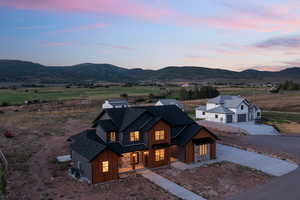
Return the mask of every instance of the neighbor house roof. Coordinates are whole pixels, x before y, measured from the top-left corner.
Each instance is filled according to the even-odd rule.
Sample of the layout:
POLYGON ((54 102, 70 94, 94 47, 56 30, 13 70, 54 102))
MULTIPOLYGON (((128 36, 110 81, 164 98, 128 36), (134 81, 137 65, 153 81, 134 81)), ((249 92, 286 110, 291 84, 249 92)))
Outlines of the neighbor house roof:
POLYGON ((239 96, 222 95, 221 95, 219 96, 218 96, 214 98, 208 100, 208 103, 221 104, 228 108, 233 108, 238 107, 241 103, 241 102, 245 101, 247 104, 247 101, 243 98, 239 96))
POLYGON ((183 108, 183 104, 177 100, 175 99, 159 99, 160 100, 157 102, 161 102, 162 105, 177 105, 178 106, 182 109, 183 108))
POLYGON ((207 112, 212 113, 227 114, 234 114, 234 112, 225 107, 221 105, 222 106, 220 106, 207 110, 207 112))
POLYGON ((110 99, 106 101, 113 106, 117 106, 128 105, 128 101, 124 99, 110 99))
POLYGON ((206 109, 207 111, 206 106, 203 106, 201 105, 196 108, 197 110, 206 111, 206 109))

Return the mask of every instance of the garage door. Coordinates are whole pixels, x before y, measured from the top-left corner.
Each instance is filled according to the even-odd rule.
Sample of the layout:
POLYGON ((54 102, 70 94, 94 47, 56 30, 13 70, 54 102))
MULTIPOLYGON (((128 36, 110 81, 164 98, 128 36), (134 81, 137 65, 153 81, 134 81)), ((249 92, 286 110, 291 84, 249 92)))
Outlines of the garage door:
POLYGON ((226 115, 226 122, 228 123, 232 123, 233 119, 232 115, 226 115))
POLYGON ((238 122, 246 122, 246 114, 238 114, 238 122))

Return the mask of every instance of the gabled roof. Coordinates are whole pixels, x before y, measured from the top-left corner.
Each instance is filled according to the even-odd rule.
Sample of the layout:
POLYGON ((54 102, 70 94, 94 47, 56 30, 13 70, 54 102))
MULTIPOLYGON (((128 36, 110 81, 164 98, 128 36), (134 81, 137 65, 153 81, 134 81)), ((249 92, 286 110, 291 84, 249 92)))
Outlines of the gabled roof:
POLYGON ((230 110, 222 105, 208 110, 207 111, 207 112, 212 113, 227 114, 234 114, 234 112, 230 110))
POLYGON ((183 104, 179 101, 175 99, 159 99, 158 102, 161 102, 162 105, 176 105, 180 107, 181 108, 183 108, 183 104))
POLYGON ((104 129, 102 130, 109 131, 116 131, 117 129, 117 128, 113 122, 112 120, 108 119, 106 120, 101 120, 99 121, 99 125, 104 129))
POLYGON ((203 105, 199 106, 196 108, 197 110, 206 111, 206 106, 201 106, 203 105))
POLYGON ((128 101, 124 99, 110 99, 106 101, 113 106, 117 106, 128 105, 128 101))
POLYGON ((208 100, 208 103, 221 104, 228 108, 234 108, 239 106, 243 101, 247 104, 249 103, 243 98, 239 96, 222 95, 220 95, 216 97, 208 100))
POLYGON ((105 142, 101 140, 101 138, 96 135, 96 133, 95 129, 88 129, 76 135, 71 137, 72 142, 71 145, 71 149, 76 152, 90 161, 96 158, 97 155, 107 149, 111 150, 116 153, 120 155, 122 153, 120 148, 117 148, 113 145, 108 145, 104 143, 105 142))

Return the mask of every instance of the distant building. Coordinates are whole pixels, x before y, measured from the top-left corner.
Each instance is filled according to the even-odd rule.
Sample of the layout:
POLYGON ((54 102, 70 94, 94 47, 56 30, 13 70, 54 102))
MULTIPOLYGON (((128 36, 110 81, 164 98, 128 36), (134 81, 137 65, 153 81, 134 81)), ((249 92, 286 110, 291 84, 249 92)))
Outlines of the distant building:
POLYGON ((160 99, 160 101, 159 99, 155 105, 157 106, 170 105, 175 105, 181 109, 183 111, 184 111, 184 107, 182 103, 175 99, 160 99))
POLYGON ((127 100, 123 99, 109 99, 111 100, 107 100, 102 104, 102 108, 104 109, 111 108, 121 108, 128 107, 129 105, 127 100))
POLYGON ((243 122, 252 121, 261 118, 261 109, 256 106, 257 105, 252 104, 246 99, 239 96, 220 95, 220 96, 211 99, 207 102, 206 106, 198 106, 196 109, 196 119, 204 119, 208 121, 220 122, 224 123, 243 122))

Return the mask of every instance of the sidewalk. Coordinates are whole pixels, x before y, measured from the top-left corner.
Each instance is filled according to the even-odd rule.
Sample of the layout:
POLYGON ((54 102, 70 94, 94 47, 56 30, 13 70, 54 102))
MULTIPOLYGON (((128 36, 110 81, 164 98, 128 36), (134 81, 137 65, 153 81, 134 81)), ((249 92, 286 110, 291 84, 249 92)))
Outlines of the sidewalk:
POLYGON ((141 174, 141 175, 157 185, 174 195, 182 199, 187 200, 206 200, 206 199, 184 188, 180 186, 173 182, 172 182, 165 178, 149 170, 145 170, 139 173, 141 174))

